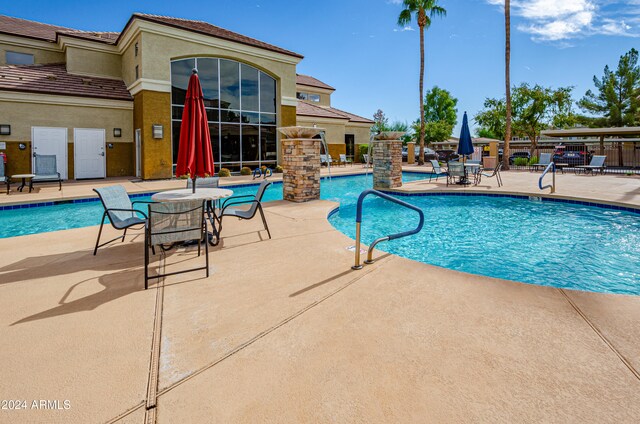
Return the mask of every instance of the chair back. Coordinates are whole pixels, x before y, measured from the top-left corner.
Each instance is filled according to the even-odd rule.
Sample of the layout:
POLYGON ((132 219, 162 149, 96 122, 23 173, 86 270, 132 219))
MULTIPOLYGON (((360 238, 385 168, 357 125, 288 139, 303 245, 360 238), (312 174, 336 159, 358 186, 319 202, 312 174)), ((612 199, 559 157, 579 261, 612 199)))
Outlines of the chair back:
POLYGON ((448 164, 448 172, 449 176, 454 177, 465 177, 464 164, 460 162, 451 162, 449 163, 448 164))
POLYGON ((339 154, 339 158, 340 162, 345 163, 347 162, 346 155, 347 154, 339 154))
POLYGON ((121 185, 113 185, 115 186, 110 186, 93 189, 98 195, 105 209, 112 224, 117 225, 121 222, 136 216, 135 212, 121 211, 109 211, 109 209, 126 209, 131 210, 133 207, 125 188, 121 185))
POLYGON ((321 164, 327 163, 327 155, 320 154, 322 155, 320 155, 320 160, 321 164))
POLYGON ((34 175, 53 175, 57 174, 57 164, 56 155, 35 155, 35 168, 34 175))
POLYGON ((591 166, 598 167, 603 167, 606 159, 606 155, 594 155, 591 160, 590 165, 591 166))
POLYGON ((430 160, 430 164, 431 163, 435 173, 439 174, 443 173, 442 169, 438 161, 434 159, 430 160))
MULTIPOLYGON (((219 177, 207 177, 205 178, 196 178, 196 188, 219 188, 219 177)), ((187 181, 187 188, 192 188, 193 184, 193 180, 189 178, 187 181)))
POLYGON ((551 162, 552 153, 541 153, 539 158, 538 165, 549 165, 551 162))
POLYGON ((0 156, 0 178, 5 176, 5 166, 4 162, 0 156))
POLYGON ((503 164, 502 162, 498 162, 490 175, 488 175, 488 177, 492 177, 499 173, 503 166, 503 164))
POLYGON ((259 202, 261 202, 264 194, 266 190, 271 183, 271 181, 263 180, 260 185, 255 196, 255 200, 259 202))
POLYGON ((149 204, 148 209, 148 233, 151 245, 166 244, 190 240, 198 240, 202 238, 205 224, 204 217, 204 201, 200 200, 191 200, 191 201, 156 203, 149 204))

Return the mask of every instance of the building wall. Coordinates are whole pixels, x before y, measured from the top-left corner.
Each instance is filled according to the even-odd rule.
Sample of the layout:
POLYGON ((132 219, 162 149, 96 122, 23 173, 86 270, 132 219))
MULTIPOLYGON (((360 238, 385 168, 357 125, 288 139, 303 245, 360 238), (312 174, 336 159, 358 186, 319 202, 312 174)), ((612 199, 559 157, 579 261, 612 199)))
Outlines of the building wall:
POLYGON ((132 175, 133 114, 131 109, 120 109, 96 107, 38 103, 0 101, 0 115, 3 121, 11 125, 11 136, 0 136, 0 142, 6 142, 8 159, 7 174, 26 173, 31 172, 31 126, 56 127, 66 127, 68 136, 68 177, 73 179, 73 156, 74 128, 98 128, 105 129, 106 137, 106 144, 113 143, 114 149, 106 148, 107 176, 113 176, 132 175), (113 128, 121 128, 123 137, 113 137, 113 128), (20 143, 25 143, 27 147, 24 151, 18 148, 20 143))
POLYGON ((67 71, 72 74, 101 76, 109 78, 122 78, 122 61, 120 55, 90 50, 71 46, 67 46, 66 51, 66 59, 67 71))
POLYGON ((141 177, 145 179, 158 179, 171 178, 173 174, 172 165, 172 149, 171 134, 170 93, 142 90, 134 96, 134 129, 141 129, 142 146, 141 177), (155 123, 163 126, 163 139, 153 139, 152 127, 155 123))
POLYGON ((141 66, 142 57, 143 53, 140 44, 140 35, 137 35, 122 53, 121 58, 121 76, 126 86, 129 87, 136 80, 135 75, 135 66, 141 66), (138 44, 138 55, 135 54, 135 45, 138 44))
POLYGON ((6 51, 18 52, 19 53, 33 54, 35 64, 62 63, 65 61, 65 57, 64 53, 58 51, 54 51, 29 47, 18 46, 11 44, 0 42, 0 65, 6 65, 6 51))
MULTIPOLYGON (((238 44, 218 39, 212 39, 217 45, 206 45, 162 35, 143 32, 141 36, 142 44, 141 48, 142 52, 140 71, 140 78, 170 82, 170 63, 172 59, 209 56, 214 57, 227 58, 238 61, 244 62, 258 68, 271 75, 278 81, 279 97, 286 97, 295 98, 296 65, 292 63, 286 63, 270 58, 237 51, 238 44)), ((262 50, 263 55, 270 52, 262 50)))

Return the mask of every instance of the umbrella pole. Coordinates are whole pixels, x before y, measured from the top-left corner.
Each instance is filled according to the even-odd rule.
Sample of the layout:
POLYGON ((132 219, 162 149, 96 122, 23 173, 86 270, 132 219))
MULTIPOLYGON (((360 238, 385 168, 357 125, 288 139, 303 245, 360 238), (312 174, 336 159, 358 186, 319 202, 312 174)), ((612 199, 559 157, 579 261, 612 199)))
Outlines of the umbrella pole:
POLYGON ((195 193, 196 189, 196 178, 198 177, 194 176, 192 179, 192 193, 195 193))

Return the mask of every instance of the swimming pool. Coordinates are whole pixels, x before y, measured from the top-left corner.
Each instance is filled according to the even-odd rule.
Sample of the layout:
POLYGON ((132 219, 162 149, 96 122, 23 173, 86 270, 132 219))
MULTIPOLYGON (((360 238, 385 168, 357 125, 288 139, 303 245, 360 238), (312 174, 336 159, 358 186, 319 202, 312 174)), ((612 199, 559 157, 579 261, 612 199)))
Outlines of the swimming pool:
MULTIPOLYGON (((609 293, 640 294, 640 214, 577 204, 531 201, 526 198, 484 196, 430 195, 426 196, 402 196, 401 199, 420 207, 425 213, 425 226, 421 234, 380 244, 379 249, 411 259, 464 272, 541 285, 609 293)), ((102 205, 94 200, 58 205, 0 211, 0 238, 98 225, 103 213, 102 205)), ((372 186, 372 175, 324 178, 321 182, 321 198, 340 203, 340 209, 328 219, 334 227, 351 238, 355 238, 355 208, 358 194, 372 186)), ((380 236, 413 228, 417 219, 415 213, 381 199, 371 198, 365 202, 362 227, 363 243, 369 243, 380 236)), ((266 191, 264 201, 282 200, 282 186, 277 182, 266 191)), ((234 195, 255 194, 256 186, 234 186, 234 195)), ((403 182, 426 178, 423 173, 403 173, 403 182)), ((138 200, 150 200, 149 194, 138 200)))
MULTIPOLYGON (((430 195, 426 196, 402 196, 401 199, 421 208, 425 214, 425 225, 420 234, 379 244, 379 249, 418 261, 460 271, 510 280, 570 289, 640 295, 640 214, 591 206, 550 201, 532 201, 525 197, 492 196, 430 195)), ((415 212, 377 198, 371 198, 365 202, 362 224, 362 240, 364 244, 370 243, 378 237, 415 228, 418 218, 415 212)), ((339 212, 332 215, 329 219, 333 226, 351 238, 355 238, 355 202, 340 205, 339 212)))

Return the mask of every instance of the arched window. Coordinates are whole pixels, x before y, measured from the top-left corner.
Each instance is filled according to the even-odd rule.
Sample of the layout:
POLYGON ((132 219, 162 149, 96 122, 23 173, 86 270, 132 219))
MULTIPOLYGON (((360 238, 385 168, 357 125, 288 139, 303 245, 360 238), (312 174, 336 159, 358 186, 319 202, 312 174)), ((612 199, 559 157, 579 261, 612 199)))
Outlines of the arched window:
POLYGON ((176 60, 171 62, 173 163, 177 160, 180 129, 188 81, 193 68, 197 68, 203 91, 209 124, 214 161, 217 169, 224 167, 236 171, 245 166, 253 168, 263 165, 275 165, 277 158, 276 135, 277 112, 276 107, 276 82, 274 78, 251 66, 232 60, 206 57, 176 60))

